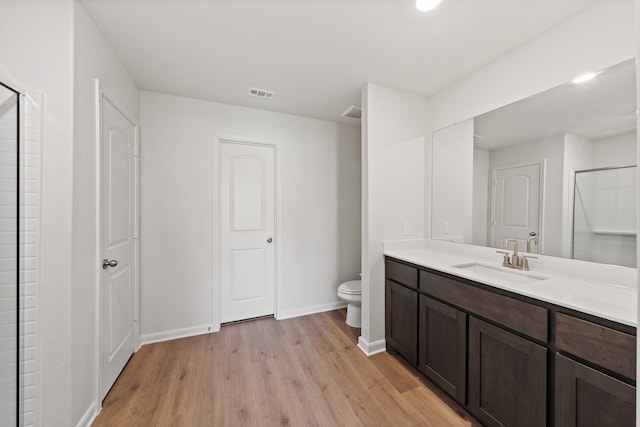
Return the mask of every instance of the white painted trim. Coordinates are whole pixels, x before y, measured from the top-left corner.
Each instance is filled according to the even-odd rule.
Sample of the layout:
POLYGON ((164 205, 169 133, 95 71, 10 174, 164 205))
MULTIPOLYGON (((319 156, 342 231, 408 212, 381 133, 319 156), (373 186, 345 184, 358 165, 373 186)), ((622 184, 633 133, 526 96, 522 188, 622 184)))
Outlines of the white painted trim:
POLYGON ((40 117, 41 126, 40 131, 40 186, 39 213, 38 228, 40 232, 39 240, 38 255, 39 259, 38 264, 39 269, 38 274, 38 320, 37 324, 38 338, 38 366, 36 386, 36 399, 37 408, 36 413, 37 425, 44 425, 44 408, 42 387, 44 371, 44 337, 42 320, 44 319, 43 288, 43 284, 45 280, 43 265, 44 255, 43 233, 42 233, 45 214, 47 208, 43 202, 46 188, 46 183, 44 179, 46 165, 44 161, 44 145, 47 126, 48 108, 48 98, 46 92, 41 92, 40 117))
POLYGON ((299 308, 294 309, 290 310, 282 310, 275 316, 277 320, 281 320, 303 316, 339 309, 346 307, 347 305, 344 301, 336 301, 335 302, 299 308))
POLYGON ((546 213, 546 201, 547 191, 546 187, 547 181, 547 158, 545 157, 540 164, 541 169, 540 172, 540 186, 539 223, 537 253, 540 254, 545 254, 546 227, 545 215, 546 213))
MULTIPOLYGON (((640 0, 635 0, 635 17, 636 29, 635 33, 636 39, 636 55, 640 58, 640 0)), ((636 220, 640 225, 640 174, 636 173, 636 220)), ((640 166, 640 133, 636 131, 636 164, 640 166)), ((636 425, 640 424, 640 393, 636 393, 636 425)), ((637 266, 640 266, 640 236, 636 237, 636 258, 637 266)), ((636 87, 640 87, 640 73, 638 69, 637 58, 636 60, 636 87)), ((640 352, 636 350, 636 372, 640 366, 640 352)), ((636 90, 636 105, 640 105, 640 91, 636 90)), ((640 307, 640 292, 636 292, 636 299, 637 307, 640 307)), ((636 125, 640 130, 640 114, 636 114, 636 125)), ((640 334, 637 334, 636 341, 636 348, 640 348, 640 334)), ((640 275, 637 275, 636 283, 638 287, 636 289, 640 289, 640 275)), ((639 325, 640 323, 640 310, 637 310, 637 319, 639 325)), ((636 382, 640 375, 636 373, 636 382)))
POLYGON ((95 257, 94 261, 95 265, 94 328, 94 401, 93 406, 97 406, 96 413, 100 412, 102 403, 100 398, 101 380, 101 323, 101 300, 100 296, 101 274, 99 267, 100 263, 101 245, 101 230, 100 225, 102 220, 100 206, 101 184, 101 91, 99 79, 94 79, 95 113, 95 168, 96 172, 95 193, 96 198, 95 202, 96 206, 96 240, 95 257))
POLYGON ((138 351, 141 346, 140 315, 141 298, 140 300, 141 287, 140 248, 141 248, 140 221, 140 202, 141 174, 140 167, 141 163, 140 144, 140 126, 137 122, 135 125, 135 136, 134 175, 134 228, 136 231, 134 241, 134 262, 135 266, 134 281, 134 351, 138 351))
POLYGON ((209 324, 200 325, 184 328, 170 330, 166 331, 147 334, 143 334, 141 337, 141 343, 144 345, 160 342, 200 335, 211 333, 209 324))
POLYGON ((221 184, 221 167, 220 148, 222 143, 230 143, 270 147, 274 149, 275 173, 275 238, 276 242, 274 286, 275 290, 274 317, 281 318, 280 309, 282 302, 281 288, 280 284, 282 255, 282 196, 282 180, 281 143, 233 135, 213 135, 212 162, 213 167, 212 180, 212 247, 213 265, 212 284, 213 289, 212 296, 212 331, 219 331, 221 326, 221 226, 220 222, 221 214, 220 188, 221 184))
POLYGON ((275 206, 276 210, 275 214, 276 248, 276 269, 275 273, 276 287, 276 295, 274 311, 274 316, 278 319, 283 308, 282 294, 279 277, 283 277, 282 270, 282 262, 283 258, 282 253, 283 248, 282 227, 282 181, 281 176, 282 154, 282 150, 279 144, 275 144, 275 171, 276 175, 275 190, 275 206))
MULTIPOLYGON (((102 115, 101 102, 103 98, 124 116, 134 127, 134 146, 138 148, 138 156, 134 156, 134 227, 139 229, 140 193, 140 175, 139 162, 140 128, 139 124, 128 111, 122 108, 118 99, 101 86, 99 79, 94 79, 95 89, 95 133, 96 189, 96 248, 95 271, 96 276, 95 289, 95 310, 94 369, 95 393, 93 406, 97 408, 96 415, 101 411, 102 401, 100 394, 102 387, 101 350, 101 285, 102 281, 101 262, 101 143, 101 135, 102 115)), ((134 242, 134 255, 132 260, 134 271, 134 351, 139 350, 141 343, 139 322, 140 290, 140 234, 134 242)))
POLYGON ((386 342, 384 339, 380 340, 370 343, 365 340, 361 335, 358 339, 358 347, 365 355, 370 356, 384 352, 386 352, 386 342))
POLYGON ((79 421, 76 425, 76 427, 89 427, 92 425, 100 411, 100 407, 97 407, 96 403, 93 402, 79 421))
POLYGON ((221 229, 220 218, 221 214, 220 201, 220 190, 221 180, 219 163, 220 155, 220 139, 214 135, 212 141, 212 179, 211 202, 212 216, 211 214, 212 225, 211 247, 212 249, 212 269, 211 282, 212 290, 211 313, 212 316, 211 321, 212 330, 216 332, 220 330, 221 324, 220 302, 221 298, 221 252, 220 248, 221 244, 221 229))

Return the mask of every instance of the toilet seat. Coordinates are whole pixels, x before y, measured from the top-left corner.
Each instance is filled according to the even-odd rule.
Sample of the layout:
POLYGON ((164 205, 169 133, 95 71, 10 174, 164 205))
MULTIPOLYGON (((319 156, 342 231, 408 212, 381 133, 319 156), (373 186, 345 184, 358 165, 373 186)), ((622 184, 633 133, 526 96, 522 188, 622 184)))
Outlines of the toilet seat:
POLYGON ((344 282, 339 286, 338 291, 339 293, 347 295, 361 295, 361 280, 354 280, 352 281, 344 282))

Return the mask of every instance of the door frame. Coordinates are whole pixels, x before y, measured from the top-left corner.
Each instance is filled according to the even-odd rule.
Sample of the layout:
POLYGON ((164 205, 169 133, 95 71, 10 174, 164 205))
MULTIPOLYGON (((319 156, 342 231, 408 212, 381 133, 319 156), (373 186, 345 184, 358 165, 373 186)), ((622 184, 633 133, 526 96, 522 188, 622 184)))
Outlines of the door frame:
POLYGON ((490 246, 495 248, 495 203, 497 187, 497 172, 501 170, 517 168, 536 165, 539 166, 539 184, 538 229, 538 254, 544 254, 545 220, 544 222, 545 204, 546 158, 539 162, 519 163, 495 167, 491 168, 491 202, 489 206, 490 210, 489 219, 489 225, 488 229, 490 234, 489 237, 490 246))
POLYGON ((101 264, 102 260, 101 251, 101 224, 102 220, 101 209, 101 187, 102 183, 101 146, 102 115, 101 102, 103 98, 113 105, 134 127, 134 237, 134 254, 132 262, 134 269, 134 352, 141 347, 139 314, 140 292, 140 241, 139 237, 140 223, 140 191, 139 124, 132 114, 123 109, 122 105, 114 95, 103 87, 98 79, 94 79, 95 94, 95 154, 96 186, 95 190, 96 198, 95 202, 96 212, 96 232, 95 287, 95 310, 94 371, 96 414, 101 410, 102 404, 100 393, 102 383, 101 352, 102 333, 101 316, 101 291, 102 269, 101 264))
POLYGON ((221 324, 221 312, 222 308, 221 293, 222 280, 221 275, 222 256, 221 239, 222 232, 221 227, 222 202, 221 197, 221 148, 223 143, 258 146, 272 148, 274 152, 274 165, 275 179, 274 186, 275 198, 274 202, 275 214, 274 235, 276 246, 275 250, 274 283, 275 298, 274 303, 274 316, 278 320, 280 307, 282 307, 280 285, 282 252, 281 207, 282 182, 281 177, 281 143, 252 138, 229 135, 213 135, 213 142, 212 157, 213 171, 212 178, 213 182, 212 189, 212 266, 213 270, 212 279, 212 332, 220 331, 221 324))

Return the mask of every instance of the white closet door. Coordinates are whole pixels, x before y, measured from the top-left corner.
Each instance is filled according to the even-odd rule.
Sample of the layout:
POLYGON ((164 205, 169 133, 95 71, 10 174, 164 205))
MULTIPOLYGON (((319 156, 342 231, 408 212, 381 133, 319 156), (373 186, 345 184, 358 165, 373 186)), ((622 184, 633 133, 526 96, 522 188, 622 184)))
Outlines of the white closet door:
POLYGON ((221 323, 274 314, 275 310, 275 153, 274 147, 223 142, 221 146, 221 253, 221 323))

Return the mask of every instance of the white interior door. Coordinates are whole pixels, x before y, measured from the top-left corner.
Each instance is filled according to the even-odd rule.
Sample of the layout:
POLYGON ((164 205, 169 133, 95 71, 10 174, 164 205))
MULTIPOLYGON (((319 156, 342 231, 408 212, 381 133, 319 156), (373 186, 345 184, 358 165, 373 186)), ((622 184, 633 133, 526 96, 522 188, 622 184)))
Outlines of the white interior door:
MULTIPOLYGON (((492 218, 493 232, 492 246, 504 248, 506 240, 512 238, 517 240, 519 249, 524 251, 526 247, 526 242, 531 233, 539 234, 540 183, 540 164, 533 164, 524 166, 500 169, 494 169, 494 196, 492 218)), ((532 245, 531 252, 537 253, 538 245, 532 245)))
POLYGON ((101 313, 101 377, 100 398, 104 398, 122 370, 135 349, 135 322, 134 318, 135 292, 134 232, 135 222, 135 161, 134 157, 135 137, 135 127, 108 99, 101 95, 101 239, 101 293, 100 297, 101 313))
POLYGON ((221 319, 222 323, 274 314, 275 308, 275 148, 268 146, 221 142, 221 151, 221 319))

